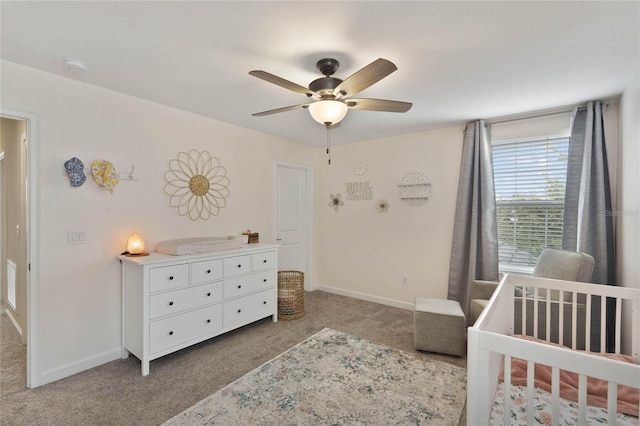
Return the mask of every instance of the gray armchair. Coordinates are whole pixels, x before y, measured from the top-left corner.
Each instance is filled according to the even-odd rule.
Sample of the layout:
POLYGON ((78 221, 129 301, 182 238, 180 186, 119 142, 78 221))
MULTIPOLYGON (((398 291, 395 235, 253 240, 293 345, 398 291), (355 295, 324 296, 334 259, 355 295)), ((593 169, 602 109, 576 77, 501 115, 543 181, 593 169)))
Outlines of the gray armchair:
MULTIPOLYGON (((593 271, 594 263, 594 258, 590 255, 585 253, 568 251, 547 248, 543 250, 536 263, 532 276, 536 277, 563 280, 567 281, 590 282, 593 271)), ((475 323, 485 307, 498 284, 499 283, 488 281, 481 281, 477 280, 472 283, 470 291, 470 310, 471 324, 475 323)))
POLYGON ((470 324, 473 325, 476 321, 488 303, 493 293, 498 286, 498 282, 476 280, 471 283, 470 296, 470 316, 471 320, 470 324))

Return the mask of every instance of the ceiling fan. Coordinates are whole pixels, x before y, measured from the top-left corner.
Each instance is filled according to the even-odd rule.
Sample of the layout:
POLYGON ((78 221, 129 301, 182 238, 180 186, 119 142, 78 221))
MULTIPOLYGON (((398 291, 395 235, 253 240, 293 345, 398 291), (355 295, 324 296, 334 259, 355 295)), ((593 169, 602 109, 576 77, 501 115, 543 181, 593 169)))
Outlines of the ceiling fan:
POLYGON ((253 76, 295 92, 303 94, 310 98, 313 98, 313 102, 284 107, 252 114, 254 116, 262 116, 294 110, 308 108, 312 117, 318 122, 328 128, 340 122, 346 115, 348 109, 390 112, 406 112, 412 107, 412 103, 399 101, 378 99, 354 98, 350 97, 362 91, 394 72, 397 68, 393 63, 385 59, 380 58, 361 69, 344 80, 332 76, 339 68, 338 60, 331 58, 324 58, 317 62, 316 67, 324 76, 311 82, 307 88, 277 76, 261 70, 253 70, 248 73, 253 76))

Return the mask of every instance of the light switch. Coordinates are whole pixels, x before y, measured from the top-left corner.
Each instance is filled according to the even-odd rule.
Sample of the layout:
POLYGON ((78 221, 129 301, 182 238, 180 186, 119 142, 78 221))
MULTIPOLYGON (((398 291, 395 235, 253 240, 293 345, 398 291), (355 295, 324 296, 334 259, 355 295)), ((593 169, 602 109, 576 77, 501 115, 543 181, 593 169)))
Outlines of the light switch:
POLYGON ((69 245, 76 244, 85 244, 86 242, 86 231, 84 230, 68 230, 68 243, 69 245))

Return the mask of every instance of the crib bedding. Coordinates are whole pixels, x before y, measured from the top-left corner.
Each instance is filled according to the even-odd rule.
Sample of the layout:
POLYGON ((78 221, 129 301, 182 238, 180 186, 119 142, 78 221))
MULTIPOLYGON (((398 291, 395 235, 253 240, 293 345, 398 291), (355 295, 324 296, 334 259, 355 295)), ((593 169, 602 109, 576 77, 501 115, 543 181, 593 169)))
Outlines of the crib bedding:
MULTIPOLYGON (((639 416, 638 406, 640 397, 640 391, 636 388, 620 385, 617 389, 617 407, 620 412, 634 416, 639 416)), ((587 404, 603 408, 607 408, 608 381, 587 377, 587 404)), ((559 370, 559 382, 560 396, 571 401, 578 401, 578 387, 579 383, 578 374, 569 371, 559 370)), ((534 385, 548 392, 552 390, 552 367, 541 363, 535 363, 534 374, 534 385)), ((511 363, 511 384, 527 385, 527 360, 512 358, 511 363)), ((636 364, 634 358, 621 354, 588 352, 592 355, 626 363, 636 364)), ((549 346, 562 347, 561 345, 530 336, 522 335, 514 335, 513 337, 549 346)), ((504 381, 504 371, 501 371, 498 380, 504 381)))
MULTIPOLYGON (((511 384, 509 426, 527 425, 527 390, 526 386, 511 384)), ((534 400, 534 424, 540 424, 544 425, 551 424, 552 416, 552 394, 536 386, 534 400)), ((559 425, 578 425, 578 403, 560 397, 559 402, 559 425)), ((489 423, 490 426, 504 425, 504 403, 505 391, 503 382, 499 382, 492 407, 489 423)), ((606 425, 608 421, 607 409, 589 405, 586 410, 587 418, 586 425, 606 425)), ((618 413, 616 422, 617 426, 640 425, 639 418, 625 414, 618 413)))

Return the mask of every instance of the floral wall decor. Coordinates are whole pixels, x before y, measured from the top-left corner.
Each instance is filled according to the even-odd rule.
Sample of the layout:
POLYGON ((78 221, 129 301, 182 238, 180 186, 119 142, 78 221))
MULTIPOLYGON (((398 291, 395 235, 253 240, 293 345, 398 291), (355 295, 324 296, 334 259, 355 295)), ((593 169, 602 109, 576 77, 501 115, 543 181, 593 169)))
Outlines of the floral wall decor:
POLYGON ((379 213, 386 213, 389 209, 390 206, 389 203, 386 199, 379 199, 376 203, 376 209, 377 209, 379 213))
POLYGON ((341 194, 340 193, 336 194, 331 194, 330 196, 330 200, 331 200, 327 206, 331 207, 337 212, 339 211, 339 207, 344 205, 344 201, 341 200, 341 194))
POLYGON ((226 206, 226 199, 230 194, 228 187, 230 181, 226 175, 227 169, 220 165, 220 160, 206 151, 200 152, 193 149, 188 152, 180 152, 177 158, 169 161, 169 168, 164 174, 165 182, 164 191, 169 197, 169 205, 178 209, 178 215, 187 216, 194 221, 200 219, 206 220, 218 214, 220 210, 226 206))

